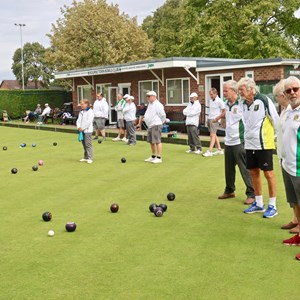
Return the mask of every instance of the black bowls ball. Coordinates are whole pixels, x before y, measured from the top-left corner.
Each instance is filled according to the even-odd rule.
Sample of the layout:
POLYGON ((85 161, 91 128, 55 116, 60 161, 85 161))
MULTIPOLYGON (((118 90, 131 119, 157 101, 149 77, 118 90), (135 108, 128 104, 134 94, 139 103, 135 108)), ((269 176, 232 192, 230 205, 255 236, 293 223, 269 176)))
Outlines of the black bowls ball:
POLYGON ((175 199, 175 194, 171 192, 167 194, 167 199, 170 201, 174 201, 175 199))
POLYGON ((77 227, 75 222, 68 222, 65 226, 66 231, 69 232, 74 232, 76 230, 76 226, 77 227))
POLYGON ((110 209, 112 213, 114 213, 118 212, 119 208, 119 205, 115 203, 113 203, 112 205, 111 203, 110 209))
POLYGON ((47 211, 46 213, 45 211, 42 215, 42 219, 46 222, 50 221, 52 219, 52 215, 51 212, 47 211))

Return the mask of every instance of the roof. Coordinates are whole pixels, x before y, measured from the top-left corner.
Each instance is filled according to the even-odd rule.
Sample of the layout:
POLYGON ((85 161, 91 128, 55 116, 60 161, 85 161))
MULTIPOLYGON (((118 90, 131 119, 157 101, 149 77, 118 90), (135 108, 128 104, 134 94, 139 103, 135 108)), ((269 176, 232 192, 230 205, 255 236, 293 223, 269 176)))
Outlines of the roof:
POLYGON ((168 58, 154 59, 149 60, 119 64, 103 66, 73 70, 57 72, 55 74, 55 78, 57 79, 72 78, 77 77, 98 75, 107 74, 111 74, 129 72, 139 71, 160 69, 178 67, 193 68, 197 68, 197 62, 201 62, 203 65, 213 63, 223 62, 225 63, 237 61, 242 61, 238 59, 210 58, 200 57, 172 57, 168 58))
MULTIPOLYGON (((18 90, 22 89, 22 84, 21 86, 18 80, 3 80, 0 85, 0 89, 13 90, 18 90)), ((27 84, 26 89, 35 89, 35 83, 32 81, 28 81, 27 84)), ((37 84, 38 88, 41 88, 42 86, 42 85, 39 81, 37 84)))
POLYGON ((222 67, 222 70, 227 69, 248 68, 277 65, 296 65, 296 69, 300 63, 300 59, 296 59, 274 58, 270 58, 268 59, 244 59, 237 61, 229 61, 209 62, 204 64, 200 61, 197 61, 197 66, 196 71, 201 72, 205 71, 220 70, 222 67))

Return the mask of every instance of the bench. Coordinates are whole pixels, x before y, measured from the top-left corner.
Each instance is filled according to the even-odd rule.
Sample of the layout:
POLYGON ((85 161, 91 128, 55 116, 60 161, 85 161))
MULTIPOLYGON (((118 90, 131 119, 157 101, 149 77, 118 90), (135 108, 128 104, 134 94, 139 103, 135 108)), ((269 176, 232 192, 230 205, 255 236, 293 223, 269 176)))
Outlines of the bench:
POLYGON ((173 112, 167 112, 166 114, 166 118, 170 120, 170 121, 166 123, 169 127, 170 131, 174 131, 174 130, 182 132, 186 132, 185 119, 185 117, 182 112, 177 112, 171 111, 173 112))

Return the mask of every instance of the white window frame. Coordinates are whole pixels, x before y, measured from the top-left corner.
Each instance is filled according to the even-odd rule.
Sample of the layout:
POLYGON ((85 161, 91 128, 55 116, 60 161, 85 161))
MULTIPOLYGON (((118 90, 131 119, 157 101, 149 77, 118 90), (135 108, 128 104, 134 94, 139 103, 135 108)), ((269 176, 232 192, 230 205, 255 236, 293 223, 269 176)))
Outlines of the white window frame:
POLYGON ((254 80, 254 71, 245 71, 245 77, 252 78, 250 79, 254 80))
POLYGON ((128 88, 129 92, 128 93, 130 96, 131 92, 131 82, 127 83, 118 83, 119 92, 123 93, 123 88, 128 88))
MULTIPOLYGON (((105 86, 109 87, 112 86, 112 83, 98 83, 100 84, 96 84, 96 94, 100 92, 101 93, 103 93, 103 87, 105 86), (99 92, 98 90, 99 87, 99 92)), ((107 96, 108 98, 108 95, 107 96)))
MULTIPOLYGON (((80 105, 80 101, 84 98, 83 95, 83 88, 85 88, 86 87, 91 89, 91 86, 89 85, 78 85, 77 88, 77 103, 78 107, 80 105), (81 89, 81 93, 79 93, 79 89, 81 89)), ((93 99, 88 99, 91 100, 93 99)))
POLYGON ((166 106, 186 106, 188 104, 189 98, 188 99, 184 99, 183 90, 183 80, 187 80, 188 82, 188 95, 190 95, 190 77, 182 77, 178 78, 172 78, 166 79, 166 106), (168 83, 169 81, 173 81, 175 80, 181 80, 181 103, 179 104, 175 104, 169 103, 168 94, 168 83))
MULTIPOLYGON (((153 88, 153 83, 156 83, 158 88, 157 93, 157 99, 159 99, 159 81, 157 80, 140 80, 142 81, 138 81, 138 88, 139 98, 139 102, 138 102, 140 105, 141 101, 141 90, 140 85, 143 83, 151 82, 151 90, 155 90, 153 88)), ((141 102, 146 103, 146 99, 145 99, 141 102)))

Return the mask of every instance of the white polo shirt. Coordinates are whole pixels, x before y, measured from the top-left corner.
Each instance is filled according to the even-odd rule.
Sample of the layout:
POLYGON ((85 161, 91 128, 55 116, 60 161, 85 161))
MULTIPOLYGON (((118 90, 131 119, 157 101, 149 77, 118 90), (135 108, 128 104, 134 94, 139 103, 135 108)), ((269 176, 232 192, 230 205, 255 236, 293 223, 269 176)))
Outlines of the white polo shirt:
POLYGON ((268 150, 275 149, 275 143, 274 139, 275 135, 275 129, 277 130, 279 121, 279 117, 275 107, 271 99, 264 95, 257 93, 254 98, 254 100, 249 106, 245 100, 243 103, 243 120, 245 128, 245 149, 250 150, 268 150))
POLYGON ((217 96, 214 100, 210 99, 208 120, 209 119, 214 119, 220 115, 223 109, 225 109, 225 104, 223 100, 218 96, 217 96))
POLYGON ((226 128, 224 141, 225 145, 230 146, 238 145, 244 143, 244 124, 242 119, 243 113, 242 100, 238 99, 237 99, 231 106, 229 101, 226 101, 225 105, 226 113, 226 128))
POLYGON ((292 109, 291 108, 290 103, 287 107, 282 110, 280 115, 279 120, 277 134, 277 154, 279 161, 282 157, 282 144, 283 126, 285 122, 287 114, 288 111, 292 109))
POLYGON ((300 177, 300 104, 297 108, 290 110, 286 112, 286 118, 285 122, 283 126, 282 146, 282 166, 287 173, 293 176, 300 177))

